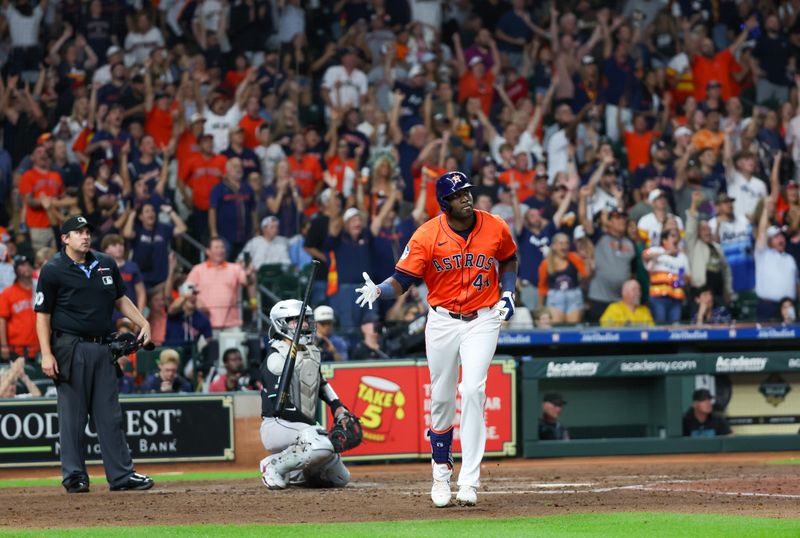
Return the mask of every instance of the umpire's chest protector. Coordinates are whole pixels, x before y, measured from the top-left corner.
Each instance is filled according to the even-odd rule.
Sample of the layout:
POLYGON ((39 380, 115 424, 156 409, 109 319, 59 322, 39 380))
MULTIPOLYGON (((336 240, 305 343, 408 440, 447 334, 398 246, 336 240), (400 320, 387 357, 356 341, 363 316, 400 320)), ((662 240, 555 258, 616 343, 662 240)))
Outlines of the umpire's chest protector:
MULTIPOLYGON (((289 396, 291 401, 303 415, 315 420, 317 407, 319 399, 319 389, 321 381, 320 372, 321 355, 319 349, 315 346, 308 346, 297 352, 295 367, 289 390, 289 396)), ((289 351, 290 344, 283 341, 273 340, 270 345, 279 353, 273 353, 270 358, 279 360, 271 360, 267 367, 274 373, 280 376, 287 355, 289 351)))

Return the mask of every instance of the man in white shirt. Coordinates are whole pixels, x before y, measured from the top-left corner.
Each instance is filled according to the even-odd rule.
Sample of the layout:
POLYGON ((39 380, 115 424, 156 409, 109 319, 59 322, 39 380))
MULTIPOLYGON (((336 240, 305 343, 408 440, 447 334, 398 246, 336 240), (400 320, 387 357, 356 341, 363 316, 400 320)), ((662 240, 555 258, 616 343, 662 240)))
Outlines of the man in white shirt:
POLYGON ((756 156, 746 150, 741 150, 731 157, 732 145, 729 134, 732 129, 730 125, 726 130, 723 158, 727 181, 727 194, 734 199, 734 216, 750 219, 759 201, 767 195, 767 188, 765 182, 753 175, 756 169, 756 156))
POLYGON ((738 293, 753 290, 755 283, 755 271, 753 253, 753 229, 750 221, 743 217, 735 217, 733 213, 733 200, 725 191, 717 196, 716 211, 717 215, 711 219, 708 223, 712 233, 721 247, 732 272, 733 290, 738 293))
POLYGON ((230 129, 238 126, 243 114, 244 105, 248 94, 247 89, 256 79, 256 71, 251 69, 236 89, 235 101, 231 104, 230 99, 222 93, 215 94, 211 99, 210 106, 205 108, 202 112, 205 122, 204 132, 212 136, 214 143, 214 153, 221 153, 228 148, 230 129))
POLYGON ((124 46, 126 54, 125 60, 126 66, 142 65, 154 49, 165 47, 165 42, 160 30, 151 24, 149 16, 145 12, 141 12, 136 19, 136 30, 129 32, 125 39, 124 46))
POLYGON ((596 214, 604 210, 609 211, 616 209, 622 209, 620 199, 622 192, 618 183, 618 171, 614 165, 614 160, 613 156, 606 156, 599 164, 589 179, 587 185, 590 193, 586 203, 586 213, 585 217, 589 220, 593 220, 596 214))
POLYGON ((123 61, 122 49, 115 45, 111 45, 106 52, 106 63, 97 69, 94 74, 92 80, 101 84, 104 85, 111 82, 112 78, 112 68, 114 65, 123 61))
POLYGON ((239 256, 239 261, 244 260, 246 256, 250 256, 250 265, 257 271, 262 266, 268 264, 276 264, 291 265, 291 260, 289 250, 289 240, 285 237, 278 235, 279 225, 278 217, 272 216, 268 216, 261 220, 261 235, 254 237, 247 242, 239 256))
POLYGON ((680 217, 679 217, 668 212, 669 206, 666 193, 659 189, 653 189, 648 196, 648 202, 654 210, 639 219, 637 226, 640 238, 644 241, 645 247, 656 246, 660 245, 660 237, 663 226, 670 217, 676 219, 679 231, 683 230, 683 223, 680 217))
POLYGON ((321 92, 322 97, 326 104, 326 114, 330 114, 331 106, 342 109, 351 108, 360 108, 366 98, 368 87, 368 81, 365 73, 356 67, 358 59, 355 49, 348 48, 342 53, 341 64, 332 66, 327 69, 323 77, 321 92))
POLYGON ((278 162, 286 158, 283 147, 271 140, 271 131, 270 124, 266 122, 258 126, 257 135, 260 144, 254 150, 260 161, 264 186, 269 186, 274 182, 275 170, 278 162))
POLYGON ((797 266, 793 257, 785 251, 786 240, 781 230, 776 226, 769 226, 769 216, 773 213, 775 205, 774 201, 771 197, 766 202, 759 221, 755 249, 756 293, 758 300, 756 313, 758 321, 771 321, 780 320, 780 303, 785 298, 790 298, 793 302, 797 299, 798 273, 797 266))

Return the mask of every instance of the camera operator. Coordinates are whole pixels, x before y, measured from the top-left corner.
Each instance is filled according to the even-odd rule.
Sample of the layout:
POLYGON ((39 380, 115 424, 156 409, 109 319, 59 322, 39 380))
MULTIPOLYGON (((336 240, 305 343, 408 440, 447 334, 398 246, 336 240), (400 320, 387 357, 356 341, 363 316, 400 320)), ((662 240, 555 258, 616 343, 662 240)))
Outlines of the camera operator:
POLYGON ((109 346, 113 329, 112 315, 114 307, 140 327, 138 338, 144 345, 150 343, 150 326, 142 314, 125 294, 125 288, 117 264, 110 256, 91 250, 91 226, 84 216, 73 216, 64 222, 60 231, 64 248, 50 259, 41 270, 35 298, 36 328, 42 354, 42 371, 56 382, 63 485, 68 493, 89 492, 89 479, 85 464, 86 449, 84 434, 90 413, 96 428, 107 480, 112 491, 150 489, 153 484, 152 479, 134 472, 133 464, 122 425, 122 413, 118 398, 117 374, 109 346))

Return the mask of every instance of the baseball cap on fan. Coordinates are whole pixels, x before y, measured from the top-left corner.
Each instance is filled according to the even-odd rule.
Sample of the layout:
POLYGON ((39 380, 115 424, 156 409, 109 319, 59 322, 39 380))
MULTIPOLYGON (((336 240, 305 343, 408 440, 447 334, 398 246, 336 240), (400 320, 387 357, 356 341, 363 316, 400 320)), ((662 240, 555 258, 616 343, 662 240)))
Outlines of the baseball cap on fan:
POLYGON ((654 202, 659 198, 662 197, 666 197, 666 193, 660 189, 654 189, 649 193, 648 198, 648 203, 652 204, 654 202))
POLYGON ((346 223, 352 218, 360 215, 360 211, 356 208, 352 207, 348 209, 344 213, 343 217, 343 221, 346 223))
POLYGON ((322 305, 313 310, 314 322, 330 322, 334 321, 334 313, 333 309, 329 306, 322 305))
POLYGON ((61 227, 61 234, 68 234, 69 232, 79 230, 86 227, 91 231, 93 230, 93 226, 90 224, 86 218, 80 215, 77 215, 70 218, 63 223, 61 227))

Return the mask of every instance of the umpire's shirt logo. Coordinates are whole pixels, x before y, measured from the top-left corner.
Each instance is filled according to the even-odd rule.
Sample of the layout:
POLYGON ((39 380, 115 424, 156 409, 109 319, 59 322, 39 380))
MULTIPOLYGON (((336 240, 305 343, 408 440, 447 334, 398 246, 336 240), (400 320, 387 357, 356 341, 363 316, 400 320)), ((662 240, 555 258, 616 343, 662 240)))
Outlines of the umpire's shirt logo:
POLYGON ((124 295, 125 288, 116 263, 110 256, 94 251, 87 253, 84 264, 79 264, 70 259, 62 249, 42 268, 38 284, 34 311, 51 314, 51 329, 72 334, 102 336, 108 335, 114 331, 112 316, 116 300, 124 295))

